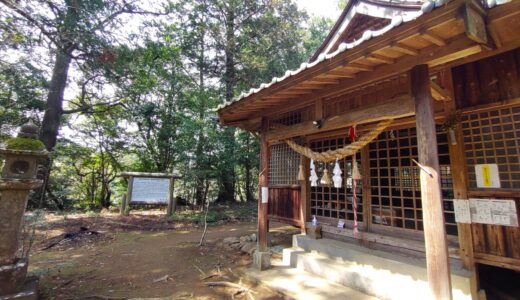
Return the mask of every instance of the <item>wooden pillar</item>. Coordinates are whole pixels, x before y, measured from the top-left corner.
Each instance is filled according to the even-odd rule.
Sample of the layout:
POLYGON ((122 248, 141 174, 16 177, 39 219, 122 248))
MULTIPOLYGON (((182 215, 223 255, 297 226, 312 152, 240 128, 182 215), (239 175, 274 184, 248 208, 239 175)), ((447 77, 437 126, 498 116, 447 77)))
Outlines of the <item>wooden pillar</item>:
POLYGON ((263 197, 263 189, 268 189, 269 157, 269 145, 267 139, 268 126, 268 122, 267 118, 263 117, 262 122, 261 142, 260 161, 259 191, 258 212, 258 242, 259 252, 267 252, 268 248, 267 236, 268 226, 268 204, 263 197))
POLYGON ((169 217, 176 212, 176 201, 174 195, 174 186, 175 180, 172 176, 172 178, 170 178, 169 189, 169 193, 167 213, 167 218, 169 217))
POLYGON ((122 199, 121 203, 121 207, 120 214, 123 215, 124 215, 127 207, 127 195, 125 194, 124 193, 122 199))
POLYGON ((127 215, 129 215, 130 205, 132 198, 133 181, 134 177, 132 176, 131 175, 128 179, 128 183, 126 200, 125 211, 122 212, 122 214, 127 215))
POLYGON ((305 234, 306 230, 305 226, 309 216, 307 212, 308 210, 309 188, 308 183, 310 165, 310 160, 305 156, 301 155, 300 162, 303 168, 304 180, 300 180, 300 210, 301 234, 305 234))
POLYGON ((437 144, 433 102, 430 89, 430 79, 428 65, 417 65, 410 71, 411 91, 415 101, 417 136, 419 162, 421 166, 420 176, 422 205, 428 280, 432 295, 436 300, 452 299, 449 261, 441 190, 437 144))
MULTIPOLYGON (((464 148, 462 129, 462 125, 458 122, 453 129, 455 133, 455 137, 456 141, 452 141, 448 132, 449 142, 449 146, 450 162, 453 185, 454 199, 467 200, 469 201, 467 191, 468 183, 466 169, 466 160, 464 148)), ((472 231, 471 224, 457 223, 458 236, 459 240, 459 254, 465 268, 474 274, 471 278, 471 293, 473 299, 478 299, 478 277, 474 255, 472 231)), ((456 102, 451 68, 439 72, 439 82, 442 88, 446 89, 452 100, 444 102, 444 106, 446 117, 449 117, 456 112, 456 102)))

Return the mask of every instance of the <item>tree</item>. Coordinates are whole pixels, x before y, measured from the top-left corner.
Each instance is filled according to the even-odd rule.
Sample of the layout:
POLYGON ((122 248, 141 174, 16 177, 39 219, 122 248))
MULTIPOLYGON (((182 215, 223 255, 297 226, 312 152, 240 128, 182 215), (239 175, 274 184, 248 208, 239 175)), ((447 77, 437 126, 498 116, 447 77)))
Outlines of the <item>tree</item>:
POLYGON ((120 16, 127 14, 156 14, 142 9, 137 2, 128 2, 123 0, 111 1, 93 0, 89 1, 69 0, 24 1, 8 0, 0 0, 1 4, 8 10, 4 12, 6 18, 13 21, 2 24, 13 32, 20 33, 23 38, 38 41, 40 46, 46 46, 54 54, 54 58, 47 96, 45 113, 43 118, 40 138, 49 151, 53 149, 56 143, 63 113, 64 94, 72 60, 81 69, 90 62, 97 60, 108 60, 112 57, 109 49, 115 39, 115 33, 120 25, 120 16), (38 40, 37 36, 43 38, 38 40))

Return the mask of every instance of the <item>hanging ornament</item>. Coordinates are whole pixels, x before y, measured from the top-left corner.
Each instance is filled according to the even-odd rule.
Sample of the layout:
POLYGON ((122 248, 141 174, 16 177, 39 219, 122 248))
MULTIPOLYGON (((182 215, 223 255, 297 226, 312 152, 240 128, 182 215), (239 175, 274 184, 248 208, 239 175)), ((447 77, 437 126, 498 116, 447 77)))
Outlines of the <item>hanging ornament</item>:
POLYGON ((349 137, 351 142, 355 142, 355 141, 357 137, 356 129, 356 125, 352 126, 349 130, 349 137))
POLYGON ((326 166, 325 167, 323 173, 323 175, 320 181, 321 184, 326 185, 330 185, 331 183, 331 178, 328 170, 326 166))
POLYGON ((395 130, 391 130, 389 134, 391 140, 395 140, 396 138, 394 131, 395 130))
POLYGON ((310 165, 310 175, 309 179, 311 182, 311 186, 314 187, 318 186, 317 182, 319 178, 315 170, 315 165, 313 160, 311 160, 310 165))
POLYGON ((342 173, 343 173, 339 165, 338 160, 336 160, 335 166, 333 172, 334 176, 333 177, 334 187, 337 188, 341 188, 342 186, 342 182, 343 178, 342 177, 342 173))
POLYGON ((357 164, 357 160, 355 158, 355 154, 353 157, 353 164, 352 179, 355 180, 361 180, 362 178, 362 176, 360 172, 357 164))
POLYGON ((298 182, 299 181, 304 181, 305 179, 304 171, 303 169, 303 165, 301 162, 299 165, 299 169, 297 177, 298 182))

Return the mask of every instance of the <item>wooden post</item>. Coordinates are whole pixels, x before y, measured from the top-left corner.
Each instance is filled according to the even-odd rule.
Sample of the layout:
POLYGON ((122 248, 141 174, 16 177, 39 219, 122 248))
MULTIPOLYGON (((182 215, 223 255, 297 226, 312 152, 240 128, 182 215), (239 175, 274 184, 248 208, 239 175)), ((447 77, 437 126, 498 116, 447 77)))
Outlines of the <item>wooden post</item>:
POLYGON ((123 215, 124 215, 127 207, 127 195, 125 194, 124 193, 122 198, 121 205, 121 209, 120 214, 123 215))
POLYGON ((169 195, 167 213, 167 218, 169 217, 176 212, 176 202, 174 196, 174 184, 175 180, 172 176, 172 178, 170 178, 169 189, 169 195))
POLYGON ((132 198, 133 181, 134 177, 132 176, 131 175, 128 179, 127 195, 126 200, 125 210, 123 213, 125 216, 129 215, 130 205, 132 198))
MULTIPOLYGON (((466 169, 466 160, 463 142, 462 127, 460 123, 456 123, 454 127, 456 142, 449 140, 449 149, 451 170, 453 185, 454 199, 467 200, 469 201, 467 191, 468 183, 466 169)), ((476 269, 476 264, 474 258, 473 241, 471 224, 457 223, 458 236, 459 240, 459 254, 465 268, 473 273, 471 279, 471 293, 473 299, 478 299, 478 279, 476 269)), ((444 108, 447 117, 456 112, 456 102, 451 68, 439 72, 439 83, 448 93, 452 101, 444 101, 444 108)), ((448 132, 448 137, 451 138, 448 132)))
POLYGON ((267 118, 263 117, 262 120, 261 145, 260 158, 260 165, 259 188, 258 216, 258 240, 259 252, 267 252, 268 248, 267 236, 268 216, 268 203, 263 203, 262 194, 262 188, 268 188, 269 158, 269 147, 267 139, 267 133, 269 128, 267 118))
POLYGON ((428 65, 419 65, 412 68, 410 72, 410 78, 412 95, 415 99, 417 138, 419 163, 421 164, 420 178, 421 184, 421 192, 427 267, 428 280, 432 296, 438 300, 452 299, 449 261, 441 191, 436 132, 436 127, 434 119, 434 110, 430 87, 430 79, 428 65))
POLYGON ((309 172, 310 161, 306 156, 301 155, 300 162, 303 168, 304 180, 300 180, 300 210, 301 234, 306 234, 306 224, 308 217, 307 211, 308 209, 308 203, 307 203, 309 196, 308 184, 309 172))

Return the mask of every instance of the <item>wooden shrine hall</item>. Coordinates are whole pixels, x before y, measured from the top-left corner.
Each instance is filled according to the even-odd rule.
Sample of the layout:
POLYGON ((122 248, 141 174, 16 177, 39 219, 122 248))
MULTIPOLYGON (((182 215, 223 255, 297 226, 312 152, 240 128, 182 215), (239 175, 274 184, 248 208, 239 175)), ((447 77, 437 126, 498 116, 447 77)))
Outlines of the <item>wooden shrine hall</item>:
POLYGON ((484 283, 479 270, 484 266, 520 273, 520 230, 518 226, 520 195, 520 1, 494 0, 481 1, 457 0, 418 1, 404 0, 350 0, 334 27, 309 62, 220 106, 218 112, 221 124, 244 129, 259 134, 261 142, 258 223, 259 244, 255 260, 261 270, 269 266, 267 238, 269 219, 300 226, 302 234, 294 237, 295 248, 318 252, 330 258, 341 257, 351 265, 341 270, 334 266, 318 268, 301 251, 293 253, 297 266, 382 299, 427 299, 416 294, 424 290, 435 299, 482 299, 484 283), (352 266, 371 269, 356 271, 352 266))

